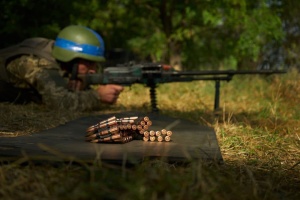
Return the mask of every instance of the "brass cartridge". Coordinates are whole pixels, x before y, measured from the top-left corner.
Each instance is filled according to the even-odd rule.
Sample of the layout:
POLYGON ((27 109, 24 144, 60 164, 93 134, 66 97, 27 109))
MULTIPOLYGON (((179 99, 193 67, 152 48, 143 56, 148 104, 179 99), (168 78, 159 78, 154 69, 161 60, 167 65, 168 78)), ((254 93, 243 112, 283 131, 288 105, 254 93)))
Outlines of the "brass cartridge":
POLYGON ((96 134, 90 135, 87 137, 86 136, 86 141, 89 141, 95 139, 100 139, 112 136, 113 134, 112 133, 101 135, 98 133, 94 133, 96 134))
POLYGON ((137 130, 142 130, 143 129, 142 125, 137 125, 137 130))
POLYGON ((148 125, 144 125, 143 128, 144 130, 148 130, 149 128, 149 126, 148 125))
POLYGON ((117 124, 117 121, 115 120, 113 120, 106 123, 102 124, 99 124, 99 128, 103 128, 115 125, 117 124))
POLYGON ((146 125, 146 122, 142 120, 143 121, 141 121, 138 123, 142 126, 146 125))
POLYGON ((123 124, 127 124, 128 123, 133 124, 134 122, 134 120, 124 119, 120 120, 120 119, 115 120, 117 121, 117 123, 123 124))
POLYGON ((129 117, 119 118, 122 120, 134 120, 138 119, 138 116, 131 116, 133 117, 129 117))
POLYGON ((97 139, 92 140, 89 142, 96 143, 107 142, 111 142, 120 138, 121 138, 121 135, 119 134, 115 134, 117 135, 113 135, 109 137, 97 139))
POLYGON ((172 131, 167 131, 167 136, 171 136, 172 135, 172 131))
POLYGON ((162 136, 158 136, 157 139, 158 142, 162 142, 163 141, 163 137, 162 136))
POLYGON ((146 125, 151 126, 152 124, 152 120, 151 122, 150 120, 146 122, 146 125))
POLYGON ((167 134, 167 130, 166 129, 162 129, 161 131, 162 135, 166 135, 167 134))
POLYGON ((142 119, 146 122, 148 122, 150 120, 148 116, 146 116, 142 119))
POLYGON ((167 143, 168 142, 171 140, 171 137, 169 136, 165 136, 164 139, 167 143))
POLYGON ((149 133, 150 136, 155 136, 155 131, 151 130, 149 133))
POLYGON ((105 120, 99 122, 98 124, 100 125, 101 124, 105 124, 109 122, 117 119, 114 115, 113 117, 111 117, 105 120))
POLYGON ((160 136, 161 136, 161 131, 156 131, 155 134, 157 137, 160 136))
POLYGON ((122 138, 121 134, 114 134, 116 135, 112 135, 111 137, 107 137, 99 140, 106 141, 116 140, 117 139, 122 138))
POLYGON ((93 125, 93 126, 88 127, 86 130, 87 133, 92 133, 97 131, 98 127, 98 126, 93 125))
POLYGON ((145 137, 149 137, 150 135, 148 131, 144 131, 144 133, 143 133, 145 137))
POLYGON ((119 133, 119 131, 118 127, 113 127, 112 129, 106 130, 96 133, 89 135, 86 136, 86 140, 90 140, 92 139, 99 138, 99 139, 108 137, 119 133))
POLYGON ((104 135, 112 133, 113 134, 118 132, 119 131, 119 127, 117 126, 112 126, 114 127, 109 127, 108 129, 98 132, 99 135, 104 135))
POLYGON ((150 141, 153 142, 154 142, 156 138, 154 137, 156 136, 150 136, 150 141))
POLYGON ((131 127, 132 130, 137 130, 137 127, 134 123, 131 127))

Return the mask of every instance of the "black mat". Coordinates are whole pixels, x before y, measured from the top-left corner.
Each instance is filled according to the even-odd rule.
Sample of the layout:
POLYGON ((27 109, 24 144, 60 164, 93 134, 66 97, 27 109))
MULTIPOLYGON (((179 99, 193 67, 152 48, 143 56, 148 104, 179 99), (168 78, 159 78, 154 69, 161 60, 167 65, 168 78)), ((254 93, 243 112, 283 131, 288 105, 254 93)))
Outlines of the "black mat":
POLYGON ((153 113, 148 114, 128 112, 124 113, 120 113, 82 118, 70 122, 64 125, 38 133, 32 135, 10 138, 0 137, 0 160, 14 159, 18 159, 26 156, 35 159, 40 159, 44 158, 51 159, 66 159, 70 160, 99 161, 118 163, 137 163, 150 158, 163 158, 170 162, 188 162, 195 159, 200 159, 204 161, 222 162, 222 157, 215 133, 213 129, 186 120, 173 118, 153 113), (153 123, 150 129, 155 130, 167 129, 172 130, 173 134, 170 142, 146 142, 142 140, 136 140, 123 144, 91 143, 85 141, 85 132, 88 127, 108 118, 112 116, 120 117, 135 116, 148 116, 153 123))

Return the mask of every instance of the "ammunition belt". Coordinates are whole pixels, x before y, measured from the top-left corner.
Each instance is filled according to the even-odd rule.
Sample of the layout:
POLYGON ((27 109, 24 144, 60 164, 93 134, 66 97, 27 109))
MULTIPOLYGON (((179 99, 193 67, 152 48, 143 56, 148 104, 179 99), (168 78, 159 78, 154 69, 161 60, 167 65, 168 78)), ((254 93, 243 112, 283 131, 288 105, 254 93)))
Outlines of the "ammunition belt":
POLYGON ((152 125, 152 121, 150 120, 148 116, 141 117, 135 116, 119 118, 113 116, 87 128, 85 138, 86 142, 99 143, 125 143, 129 142, 133 140, 140 140, 153 142, 157 141, 158 142, 170 142, 171 140, 172 131, 164 129, 156 131, 149 129, 152 125))

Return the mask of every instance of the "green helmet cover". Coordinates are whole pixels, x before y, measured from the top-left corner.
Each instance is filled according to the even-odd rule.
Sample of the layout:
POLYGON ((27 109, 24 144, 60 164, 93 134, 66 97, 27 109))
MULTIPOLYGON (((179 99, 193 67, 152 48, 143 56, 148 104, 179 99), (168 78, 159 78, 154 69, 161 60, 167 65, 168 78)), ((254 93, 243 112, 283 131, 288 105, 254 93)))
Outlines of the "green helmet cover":
POLYGON ((93 30, 83 26, 71 25, 61 30, 56 39, 53 47, 52 54, 54 57, 56 59, 63 62, 68 62, 72 60, 77 58, 81 58, 87 60, 96 62, 100 62, 105 60, 104 56, 104 52, 105 48, 103 40, 101 36, 93 30))

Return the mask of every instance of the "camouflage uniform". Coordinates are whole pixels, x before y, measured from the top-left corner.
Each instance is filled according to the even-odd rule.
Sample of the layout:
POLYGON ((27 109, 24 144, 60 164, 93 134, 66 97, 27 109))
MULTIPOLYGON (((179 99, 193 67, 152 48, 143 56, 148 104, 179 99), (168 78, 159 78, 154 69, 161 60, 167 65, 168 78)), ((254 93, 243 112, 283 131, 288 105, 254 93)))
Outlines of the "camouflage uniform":
POLYGON ((46 59, 31 55, 22 55, 10 61, 6 67, 9 84, 20 91, 28 91, 25 93, 26 101, 33 101, 38 102, 40 101, 51 108, 58 109, 65 109, 82 111, 85 110, 99 109, 101 105, 99 97, 96 91, 92 89, 81 91, 69 91, 67 88, 67 80, 63 76, 63 72, 57 63, 50 62, 46 59))

